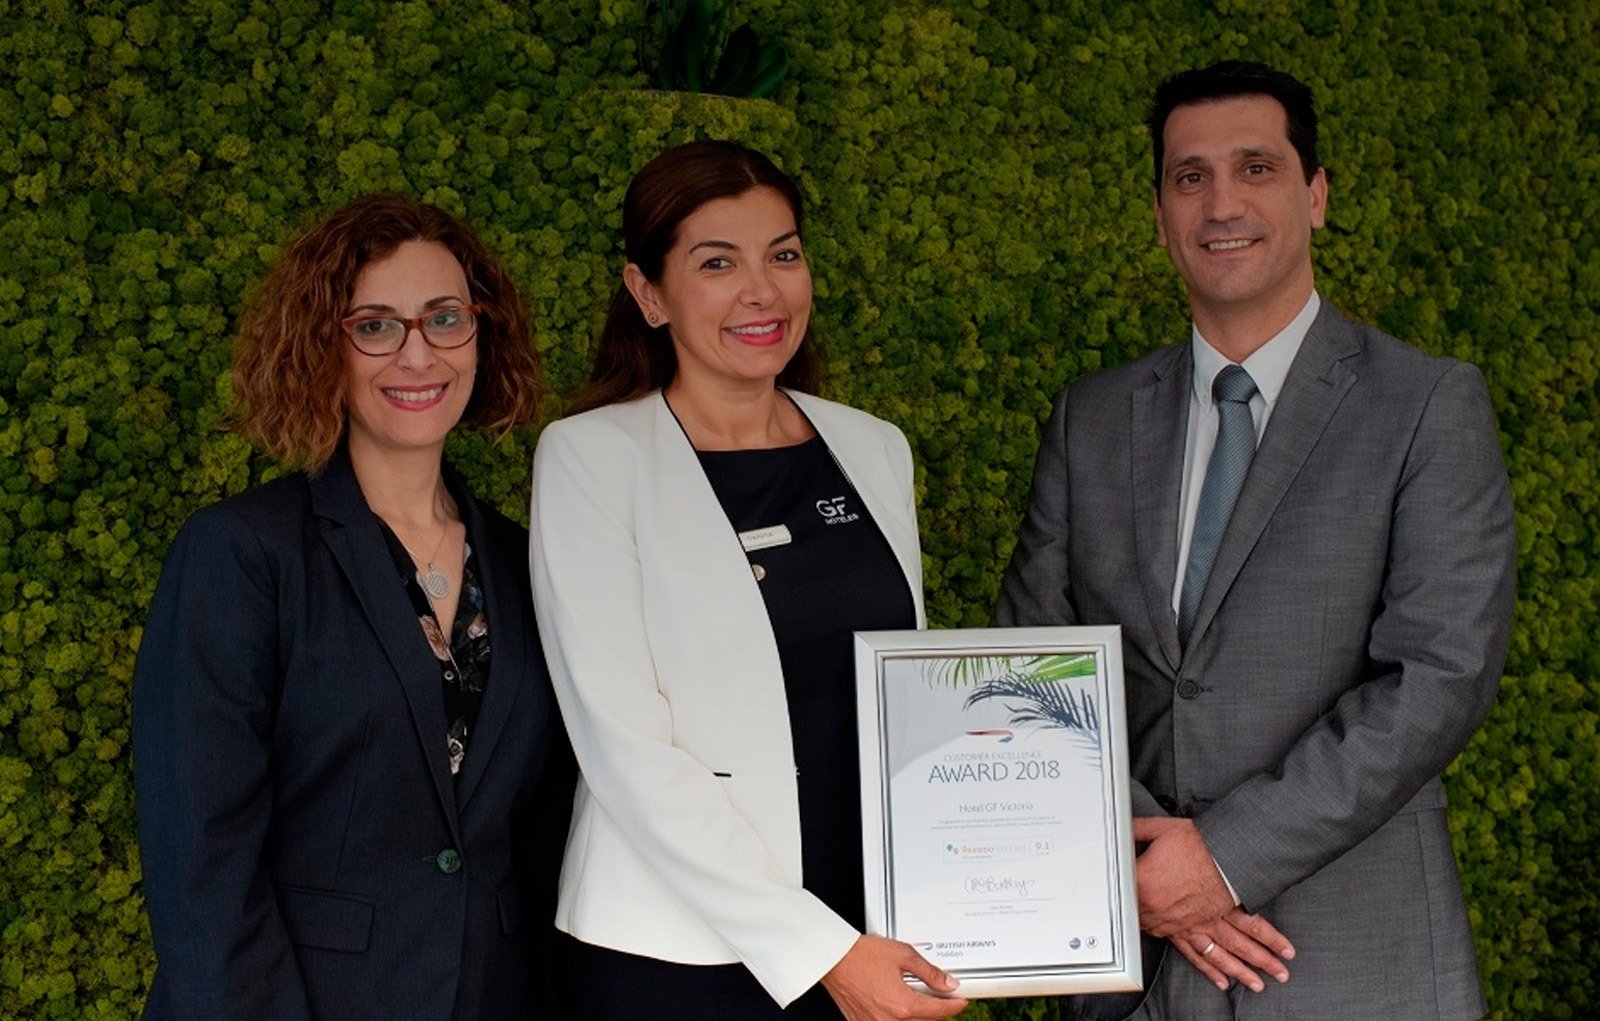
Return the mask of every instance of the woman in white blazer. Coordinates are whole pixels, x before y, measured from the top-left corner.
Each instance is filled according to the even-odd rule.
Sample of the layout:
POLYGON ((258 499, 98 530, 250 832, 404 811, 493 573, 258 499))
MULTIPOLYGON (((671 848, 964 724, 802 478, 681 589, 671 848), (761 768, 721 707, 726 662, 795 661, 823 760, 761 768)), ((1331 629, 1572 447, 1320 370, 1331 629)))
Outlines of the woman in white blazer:
POLYGON ((586 1018, 946 1018, 960 1011, 960 998, 916 994, 902 979, 909 971, 947 995, 957 984, 905 944, 862 934, 859 789, 850 644, 853 630, 924 624, 911 454, 899 429, 861 412, 813 397, 819 361, 805 338, 812 301, 798 190, 765 156, 730 143, 697 141, 663 153, 637 174, 625 197, 623 223, 628 264, 602 334, 592 376, 570 416, 544 430, 534 463, 531 555, 537 615, 557 694, 582 770, 562 878, 557 924, 565 932, 578 1016, 586 1018))

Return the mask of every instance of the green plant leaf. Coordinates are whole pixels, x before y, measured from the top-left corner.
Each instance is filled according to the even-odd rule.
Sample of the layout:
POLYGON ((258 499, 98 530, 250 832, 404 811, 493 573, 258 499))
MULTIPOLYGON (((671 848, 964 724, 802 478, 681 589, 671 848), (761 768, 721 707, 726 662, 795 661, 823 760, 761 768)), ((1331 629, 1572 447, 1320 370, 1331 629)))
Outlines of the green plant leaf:
POLYGON ((747 86, 746 80, 750 72, 754 71, 760 44, 754 30, 746 24, 734 31, 730 36, 719 61, 716 75, 707 87, 707 91, 732 96, 739 96, 747 86))
POLYGON ((686 91, 700 92, 706 77, 712 49, 713 12, 710 0, 687 0, 683 18, 680 24, 683 42, 683 86, 686 91))
POLYGON ((762 46, 755 70, 751 76, 744 94, 751 98, 767 98, 778 88, 787 72, 789 59, 787 50, 780 42, 769 42, 762 46))

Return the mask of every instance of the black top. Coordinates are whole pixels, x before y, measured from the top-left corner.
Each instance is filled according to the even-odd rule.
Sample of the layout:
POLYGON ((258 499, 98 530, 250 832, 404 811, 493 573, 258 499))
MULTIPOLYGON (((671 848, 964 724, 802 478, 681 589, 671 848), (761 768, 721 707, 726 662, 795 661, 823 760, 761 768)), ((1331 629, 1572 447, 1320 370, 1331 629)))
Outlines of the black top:
POLYGON ((737 533, 786 526, 789 541, 747 551, 774 631, 785 683, 798 778, 804 886, 858 930, 864 926, 858 745, 853 660, 853 631, 915 628, 915 607, 907 581, 890 546, 820 436, 795 446, 771 449, 699 452, 698 456, 717 497, 737 533))
POLYGON ((489 671, 491 656, 488 617, 485 611, 483 594, 473 563, 471 545, 465 545, 460 596, 450 635, 446 640, 431 601, 419 581, 421 574, 406 548, 386 522, 379 520, 380 528, 425 637, 439 665, 447 730, 445 737, 451 774, 459 778, 471 733, 475 727, 489 671))

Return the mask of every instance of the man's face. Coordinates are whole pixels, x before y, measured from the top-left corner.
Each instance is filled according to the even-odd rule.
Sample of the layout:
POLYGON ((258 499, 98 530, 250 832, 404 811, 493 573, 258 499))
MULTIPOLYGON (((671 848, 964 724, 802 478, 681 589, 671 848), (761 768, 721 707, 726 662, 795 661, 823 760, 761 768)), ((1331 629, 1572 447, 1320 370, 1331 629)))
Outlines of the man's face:
POLYGON ((1267 96, 1246 96, 1182 106, 1174 110, 1164 126, 1164 164, 1155 209, 1159 239, 1186 285, 1199 328, 1257 323, 1275 330, 1288 323, 1308 299, 1312 286, 1309 234, 1324 223, 1327 179, 1320 168, 1309 185, 1287 133, 1287 116, 1281 104, 1267 96))

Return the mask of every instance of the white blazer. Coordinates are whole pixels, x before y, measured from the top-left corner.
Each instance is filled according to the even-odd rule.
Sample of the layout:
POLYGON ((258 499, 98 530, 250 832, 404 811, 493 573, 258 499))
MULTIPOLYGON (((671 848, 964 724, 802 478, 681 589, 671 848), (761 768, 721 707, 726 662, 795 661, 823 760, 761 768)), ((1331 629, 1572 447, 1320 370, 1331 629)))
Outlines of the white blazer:
MULTIPOLYGON (((771 624, 745 554, 682 429, 659 393, 555 422, 542 433, 534 459, 530 558, 538 623, 556 692, 582 771, 561 879, 556 925, 584 942, 664 960, 700 964, 743 962, 778 1003, 786 1005, 817 982, 850 949, 858 933, 802 887, 796 771, 783 677, 771 624)), ((914 597, 918 626, 925 620, 910 449, 898 428, 857 410, 792 391, 790 396, 822 437, 891 545, 914 597)))

